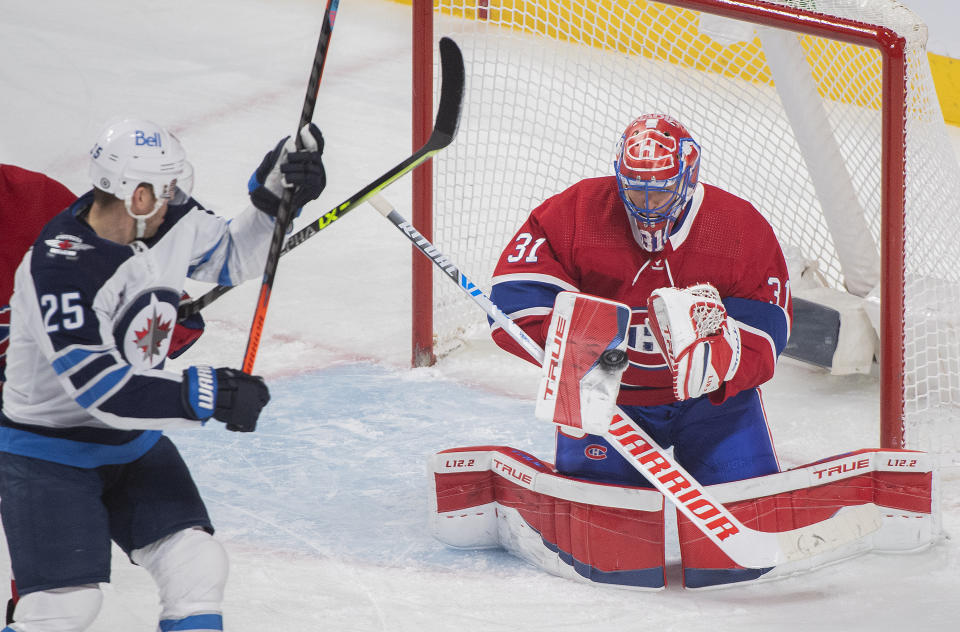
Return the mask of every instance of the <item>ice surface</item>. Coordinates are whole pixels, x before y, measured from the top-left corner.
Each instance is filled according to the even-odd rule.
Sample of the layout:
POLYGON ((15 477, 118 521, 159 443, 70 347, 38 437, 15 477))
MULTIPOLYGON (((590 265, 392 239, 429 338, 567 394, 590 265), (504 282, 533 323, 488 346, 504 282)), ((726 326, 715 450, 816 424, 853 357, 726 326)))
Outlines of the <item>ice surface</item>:
MULTIPOLYGON (((718 630, 956 630, 960 553, 952 535, 959 528, 958 473, 945 470, 943 504, 945 538, 928 552, 909 555, 868 555, 796 579, 703 593, 681 590, 676 544, 667 550, 670 588, 653 595, 553 578, 504 553, 453 551, 432 540, 427 531, 426 457, 439 449, 478 444, 509 444, 550 460, 553 430, 532 417, 535 369, 477 340, 433 368, 409 370, 409 243, 371 208, 361 207, 282 259, 256 367, 270 381, 273 397, 256 434, 236 435, 211 422, 203 431, 171 433, 190 465, 233 562, 224 611, 227 628, 235 632, 267 630, 445 631, 450 630, 718 630)), ((227 217, 246 204, 246 181, 264 153, 295 126, 325 3, 290 0, 77 1, 10 2, 0 26, 0 160, 47 172, 78 192, 85 190, 86 151, 104 120, 121 113, 152 118, 176 130, 196 167, 195 194, 227 217)), ((406 157, 410 147, 410 7, 382 0, 344 0, 340 7, 314 119, 325 133, 328 188, 320 199, 306 208, 298 226, 318 216, 406 157)), ((763 392, 782 466, 789 467, 853 449, 877 445, 877 379, 861 376, 835 378, 787 360, 763 392)), ((208 332, 173 369, 191 362, 239 365, 258 288, 253 282, 226 295, 207 310, 208 332)), ((115 550, 113 578, 94 632, 154 630, 157 608, 152 580, 115 550)), ((409 218, 409 177, 385 194, 409 218)))

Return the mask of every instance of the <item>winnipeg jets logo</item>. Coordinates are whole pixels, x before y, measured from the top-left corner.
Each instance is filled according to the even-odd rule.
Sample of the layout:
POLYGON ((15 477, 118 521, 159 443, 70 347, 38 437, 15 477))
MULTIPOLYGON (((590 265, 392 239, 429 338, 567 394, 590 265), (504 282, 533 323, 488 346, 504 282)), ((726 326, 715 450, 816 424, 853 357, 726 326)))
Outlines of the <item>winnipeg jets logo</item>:
POLYGON ((151 365, 154 359, 160 355, 160 350, 163 342, 169 337, 172 326, 172 320, 163 320, 162 316, 158 315, 155 308, 150 319, 148 317, 146 325, 143 329, 134 331, 135 341, 135 345, 142 351, 144 359, 151 365))
POLYGON ((168 294, 163 290, 155 290, 136 297, 120 317, 116 326, 115 335, 127 361, 137 369, 148 369, 161 365, 166 358, 176 320, 176 306, 159 296, 168 294))
POLYGON ((55 238, 45 240, 44 243, 49 247, 48 256, 62 255, 68 259, 72 259, 76 258, 79 252, 85 250, 91 249, 94 247, 84 243, 81 238, 67 234, 59 234, 55 238))

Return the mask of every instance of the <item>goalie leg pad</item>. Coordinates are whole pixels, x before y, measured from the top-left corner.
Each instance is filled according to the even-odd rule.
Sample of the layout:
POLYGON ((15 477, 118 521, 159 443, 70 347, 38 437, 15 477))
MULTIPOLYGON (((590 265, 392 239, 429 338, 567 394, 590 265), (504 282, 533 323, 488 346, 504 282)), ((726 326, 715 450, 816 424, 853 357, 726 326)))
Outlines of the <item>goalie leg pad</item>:
POLYGON ((801 527, 829 517, 846 507, 873 502, 880 508, 883 522, 880 530, 848 545, 819 556, 758 571, 737 566, 684 517, 677 516, 685 588, 708 588, 754 580, 761 581, 807 572, 869 551, 902 552, 921 550, 929 546, 939 531, 938 513, 933 502, 936 482, 932 461, 925 453, 896 450, 862 450, 778 473, 746 480, 710 486, 710 490, 746 525, 762 531, 782 531, 801 527))
POLYGON ((502 446, 450 449, 433 456, 430 463, 435 500, 431 519, 433 534, 440 542, 460 548, 499 547, 552 574, 568 578, 649 590, 660 590, 665 586, 663 496, 655 490, 614 486, 572 479, 558 474, 550 465, 522 451, 502 446))
POLYGON ((221 604, 228 573, 228 559, 223 546, 210 534, 200 528, 189 528, 177 532, 131 553, 131 559, 149 571, 159 588, 161 607, 161 627, 168 626, 162 629, 191 630, 222 630, 221 604))

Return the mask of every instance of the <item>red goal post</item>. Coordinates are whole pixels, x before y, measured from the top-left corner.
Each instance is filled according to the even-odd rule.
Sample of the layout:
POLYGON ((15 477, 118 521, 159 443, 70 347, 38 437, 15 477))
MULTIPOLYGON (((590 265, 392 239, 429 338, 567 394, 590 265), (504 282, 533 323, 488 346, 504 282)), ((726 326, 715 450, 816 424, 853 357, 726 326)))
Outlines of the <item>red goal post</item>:
MULTIPOLYGON (((960 176, 935 94, 925 52, 926 28, 913 13, 892 0, 671 0, 664 2, 613 0, 414 0, 414 146, 428 135, 432 112, 433 42, 443 34, 454 38, 464 51, 468 84, 459 137, 414 184, 414 224, 456 260, 475 283, 488 289, 495 259, 533 206, 581 178, 609 174, 615 142, 626 123, 644 111, 664 111, 682 120, 703 145, 702 178, 752 201, 770 221, 789 254, 794 291, 809 276, 828 288, 860 297, 879 329, 881 446, 960 453, 960 176)), ((432 269, 414 270, 414 362, 423 363, 486 331, 483 317, 445 284, 432 285, 432 269)))

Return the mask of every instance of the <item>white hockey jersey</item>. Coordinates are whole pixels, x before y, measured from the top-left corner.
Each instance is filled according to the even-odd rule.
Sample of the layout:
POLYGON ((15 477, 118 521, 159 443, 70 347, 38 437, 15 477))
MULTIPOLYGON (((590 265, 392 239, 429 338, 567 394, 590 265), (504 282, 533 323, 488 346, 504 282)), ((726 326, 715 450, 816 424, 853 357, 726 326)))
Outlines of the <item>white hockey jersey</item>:
POLYGON ((0 450, 85 467, 129 461, 139 457, 160 437, 159 429, 199 426, 181 399, 181 374, 163 370, 185 277, 228 285, 262 274, 274 220, 251 206, 232 221, 211 214, 192 199, 186 205, 170 206, 157 235, 125 246, 99 237, 83 219, 93 200, 91 191, 47 224, 17 269, 11 305, 11 332, 0 428, 0 450))

